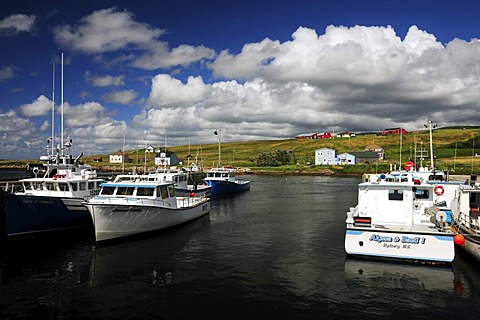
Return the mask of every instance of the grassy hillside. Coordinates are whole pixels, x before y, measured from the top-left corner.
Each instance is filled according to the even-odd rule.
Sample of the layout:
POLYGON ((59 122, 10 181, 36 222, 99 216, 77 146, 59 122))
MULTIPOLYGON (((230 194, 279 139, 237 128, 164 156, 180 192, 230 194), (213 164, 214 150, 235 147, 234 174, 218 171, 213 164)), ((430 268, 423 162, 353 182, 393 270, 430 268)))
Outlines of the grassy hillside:
MULTIPOLYGON (((429 131, 425 130, 402 135, 401 140, 399 135, 392 135, 384 136, 373 134, 358 135, 352 138, 341 138, 312 140, 308 139, 297 140, 293 139, 283 140, 266 140, 242 142, 222 142, 221 149, 221 158, 223 166, 228 164, 238 167, 245 167, 255 171, 306 172, 337 173, 346 173, 383 172, 388 170, 390 164, 398 164, 400 160, 404 162, 415 157, 415 145, 419 157, 419 151, 422 147, 429 152, 422 164, 427 167, 430 163, 429 131), (361 151, 370 144, 377 144, 385 150, 386 159, 379 164, 371 165, 341 166, 321 166, 307 165, 308 162, 314 164, 314 153, 316 149, 325 147, 334 149, 339 153, 361 151), (255 160, 259 153, 276 150, 286 150, 291 152, 294 162, 290 165, 272 168, 256 167, 255 160)), ((474 157, 476 147, 480 151, 480 128, 466 127, 468 128, 446 128, 433 130, 433 145, 437 168, 460 174, 480 173, 480 157, 474 157)), ((218 143, 211 144, 190 145, 190 153, 194 158, 197 156, 202 166, 207 168, 218 164, 218 143)), ((96 168, 113 170, 114 166, 108 163, 108 154, 86 155, 81 159, 96 168), (101 163, 94 163, 92 159, 99 156, 105 161, 101 163)), ((134 165, 143 169, 145 156, 144 149, 127 151, 129 158, 134 159, 132 163, 124 164, 127 171, 134 165)), ((167 149, 174 152, 186 165, 189 146, 174 146, 167 149)), ((7 166, 20 163, 21 165, 30 161, 1 161, 0 166, 7 166)), ((153 154, 146 154, 150 157, 146 165, 150 168, 154 167, 153 154)), ((117 170, 122 165, 116 165, 117 170)))

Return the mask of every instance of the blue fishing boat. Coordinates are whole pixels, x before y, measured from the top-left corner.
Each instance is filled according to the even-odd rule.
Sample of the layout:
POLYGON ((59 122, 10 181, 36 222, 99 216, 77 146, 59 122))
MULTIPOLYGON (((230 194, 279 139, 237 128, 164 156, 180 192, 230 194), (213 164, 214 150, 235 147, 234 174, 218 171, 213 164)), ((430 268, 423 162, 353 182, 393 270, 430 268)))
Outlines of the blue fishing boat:
POLYGON ((235 169, 231 168, 226 168, 222 167, 220 168, 211 168, 207 173, 207 177, 203 179, 207 185, 211 187, 211 194, 222 194, 233 193, 248 190, 250 187, 250 181, 244 180, 236 179, 236 174, 235 169))
POLYGON ((207 171, 207 175, 204 181, 206 185, 211 187, 211 194, 223 194, 234 193, 244 191, 250 189, 250 181, 244 180, 236 180, 236 171, 233 167, 229 166, 225 167, 221 166, 221 135, 222 129, 218 129, 213 133, 218 136, 218 152, 219 156, 218 163, 219 166, 217 168, 213 168, 207 171))

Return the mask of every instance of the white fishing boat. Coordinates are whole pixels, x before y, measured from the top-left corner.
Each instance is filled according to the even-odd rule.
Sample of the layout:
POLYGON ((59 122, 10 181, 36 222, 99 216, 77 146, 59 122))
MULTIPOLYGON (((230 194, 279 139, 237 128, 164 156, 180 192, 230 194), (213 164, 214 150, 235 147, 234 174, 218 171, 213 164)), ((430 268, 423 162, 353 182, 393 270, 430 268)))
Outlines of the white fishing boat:
POLYGON ((199 196, 210 196, 211 190, 211 186, 205 184, 201 184, 189 183, 189 179, 193 173, 185 172, 173 166, 169 168, 157 169, 155 173, 150 173, 150 176, 155 177, 164 178, 168 182, 172 182, 175 184, 176 196, 190 196, 194 195, 199 196))
POLYGON ((96 241, 99 242, 167 228, 182 224, 200 217, 208 213, 210 209, 210 199, 205 197, 176 197, 174 182, 167 182, 162 176, 142 175, 118 175, 113 182, 102 183, 100 194, 84 204, 92 216, 95 232, 96 241))
MULTIPOLYGON (((345 247, 347 254, 355 256, 385 259, 395 259, 425 263, 449 263, 453 261, 455 254, 454 243, 453 239, 455 234, 451 229, 447 212, 439 210, 436 206, 440 196, 438 185, 422 182, 420 178, 410 175, 403 176, 382 174, 371 176, 369 181, 360 183, 358 187, 358 204, 347 213, 345 247)), ((458 187, 452 185, 452 189, 458 187)))
POLYGON ((462 237, 458 239, 458 244, 467 252, 473 256, 476 260, 480 261, 480 223, 479 219, 480 203, 480 185, 476 181, 476 176, 474 176, 470 183, 459 186, 456 194, 450 205, 452 213, 453 225, 462 237))

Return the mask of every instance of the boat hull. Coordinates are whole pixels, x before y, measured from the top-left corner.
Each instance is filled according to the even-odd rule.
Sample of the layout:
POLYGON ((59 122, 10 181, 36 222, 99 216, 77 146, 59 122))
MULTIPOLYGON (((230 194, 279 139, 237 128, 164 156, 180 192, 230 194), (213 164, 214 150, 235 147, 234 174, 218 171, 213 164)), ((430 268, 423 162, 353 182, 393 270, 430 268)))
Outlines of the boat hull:
POLYGON ((207 214, 210 210, 210 204, 208 200, 195 206, 186 208, 177 208, 173 209, 164 207, 121 204, 89 203, 85 204, 92 217, 95 231, 96 242, 101 242, 134 235, 147 232, 155 231, 175 226, 191 221, 207 214))
POLYGON ((92 226, 91 216, 82 204, 83 198, 48 197, 42 196, 22 195, 10 193, 3 193, 4 219, 6 234, 8 238, 13 238, 27 236, 49 232, 92 226))
POLYGON ((473 233, 462 225, 458 226, 461 235, 462 234, 463 235, 465 240, 462 246, 461 246, 463 250, 464 250, 472 256, 478 261, 480 262, 480 235, 473 233))
POLYGON ((361 256, 382 259, 391 259, 434 264, 439 263, 450 263, 454 260, 455 251, 453 239, 453 234, 437 233, 393 232, 365 229, 347 229, 345 239, 345 249, 348 255, 361 256))
POLYGON ((211 194, 223 194, 234 193, 248 190, 250 187, 250 182, 248 181, 238 181, 232 182, 232 181, 210 180, 205 180, 208 186, 211 186, 211 194))

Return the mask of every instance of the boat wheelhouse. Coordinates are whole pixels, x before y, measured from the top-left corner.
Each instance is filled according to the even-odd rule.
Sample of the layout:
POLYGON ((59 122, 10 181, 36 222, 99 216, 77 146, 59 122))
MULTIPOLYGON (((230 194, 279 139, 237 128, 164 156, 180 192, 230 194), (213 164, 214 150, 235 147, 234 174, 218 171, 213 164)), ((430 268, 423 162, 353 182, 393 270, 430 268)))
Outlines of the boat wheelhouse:
POLYGON ((237 179, 235 169, 222 167, 220 168, 213 168, 207 171, 207 176, 203 179, 207 185, 211 187, 211 194, 222 194, 233 193, 248 190, 250 187, 250 181, 246 180, 237 179))

